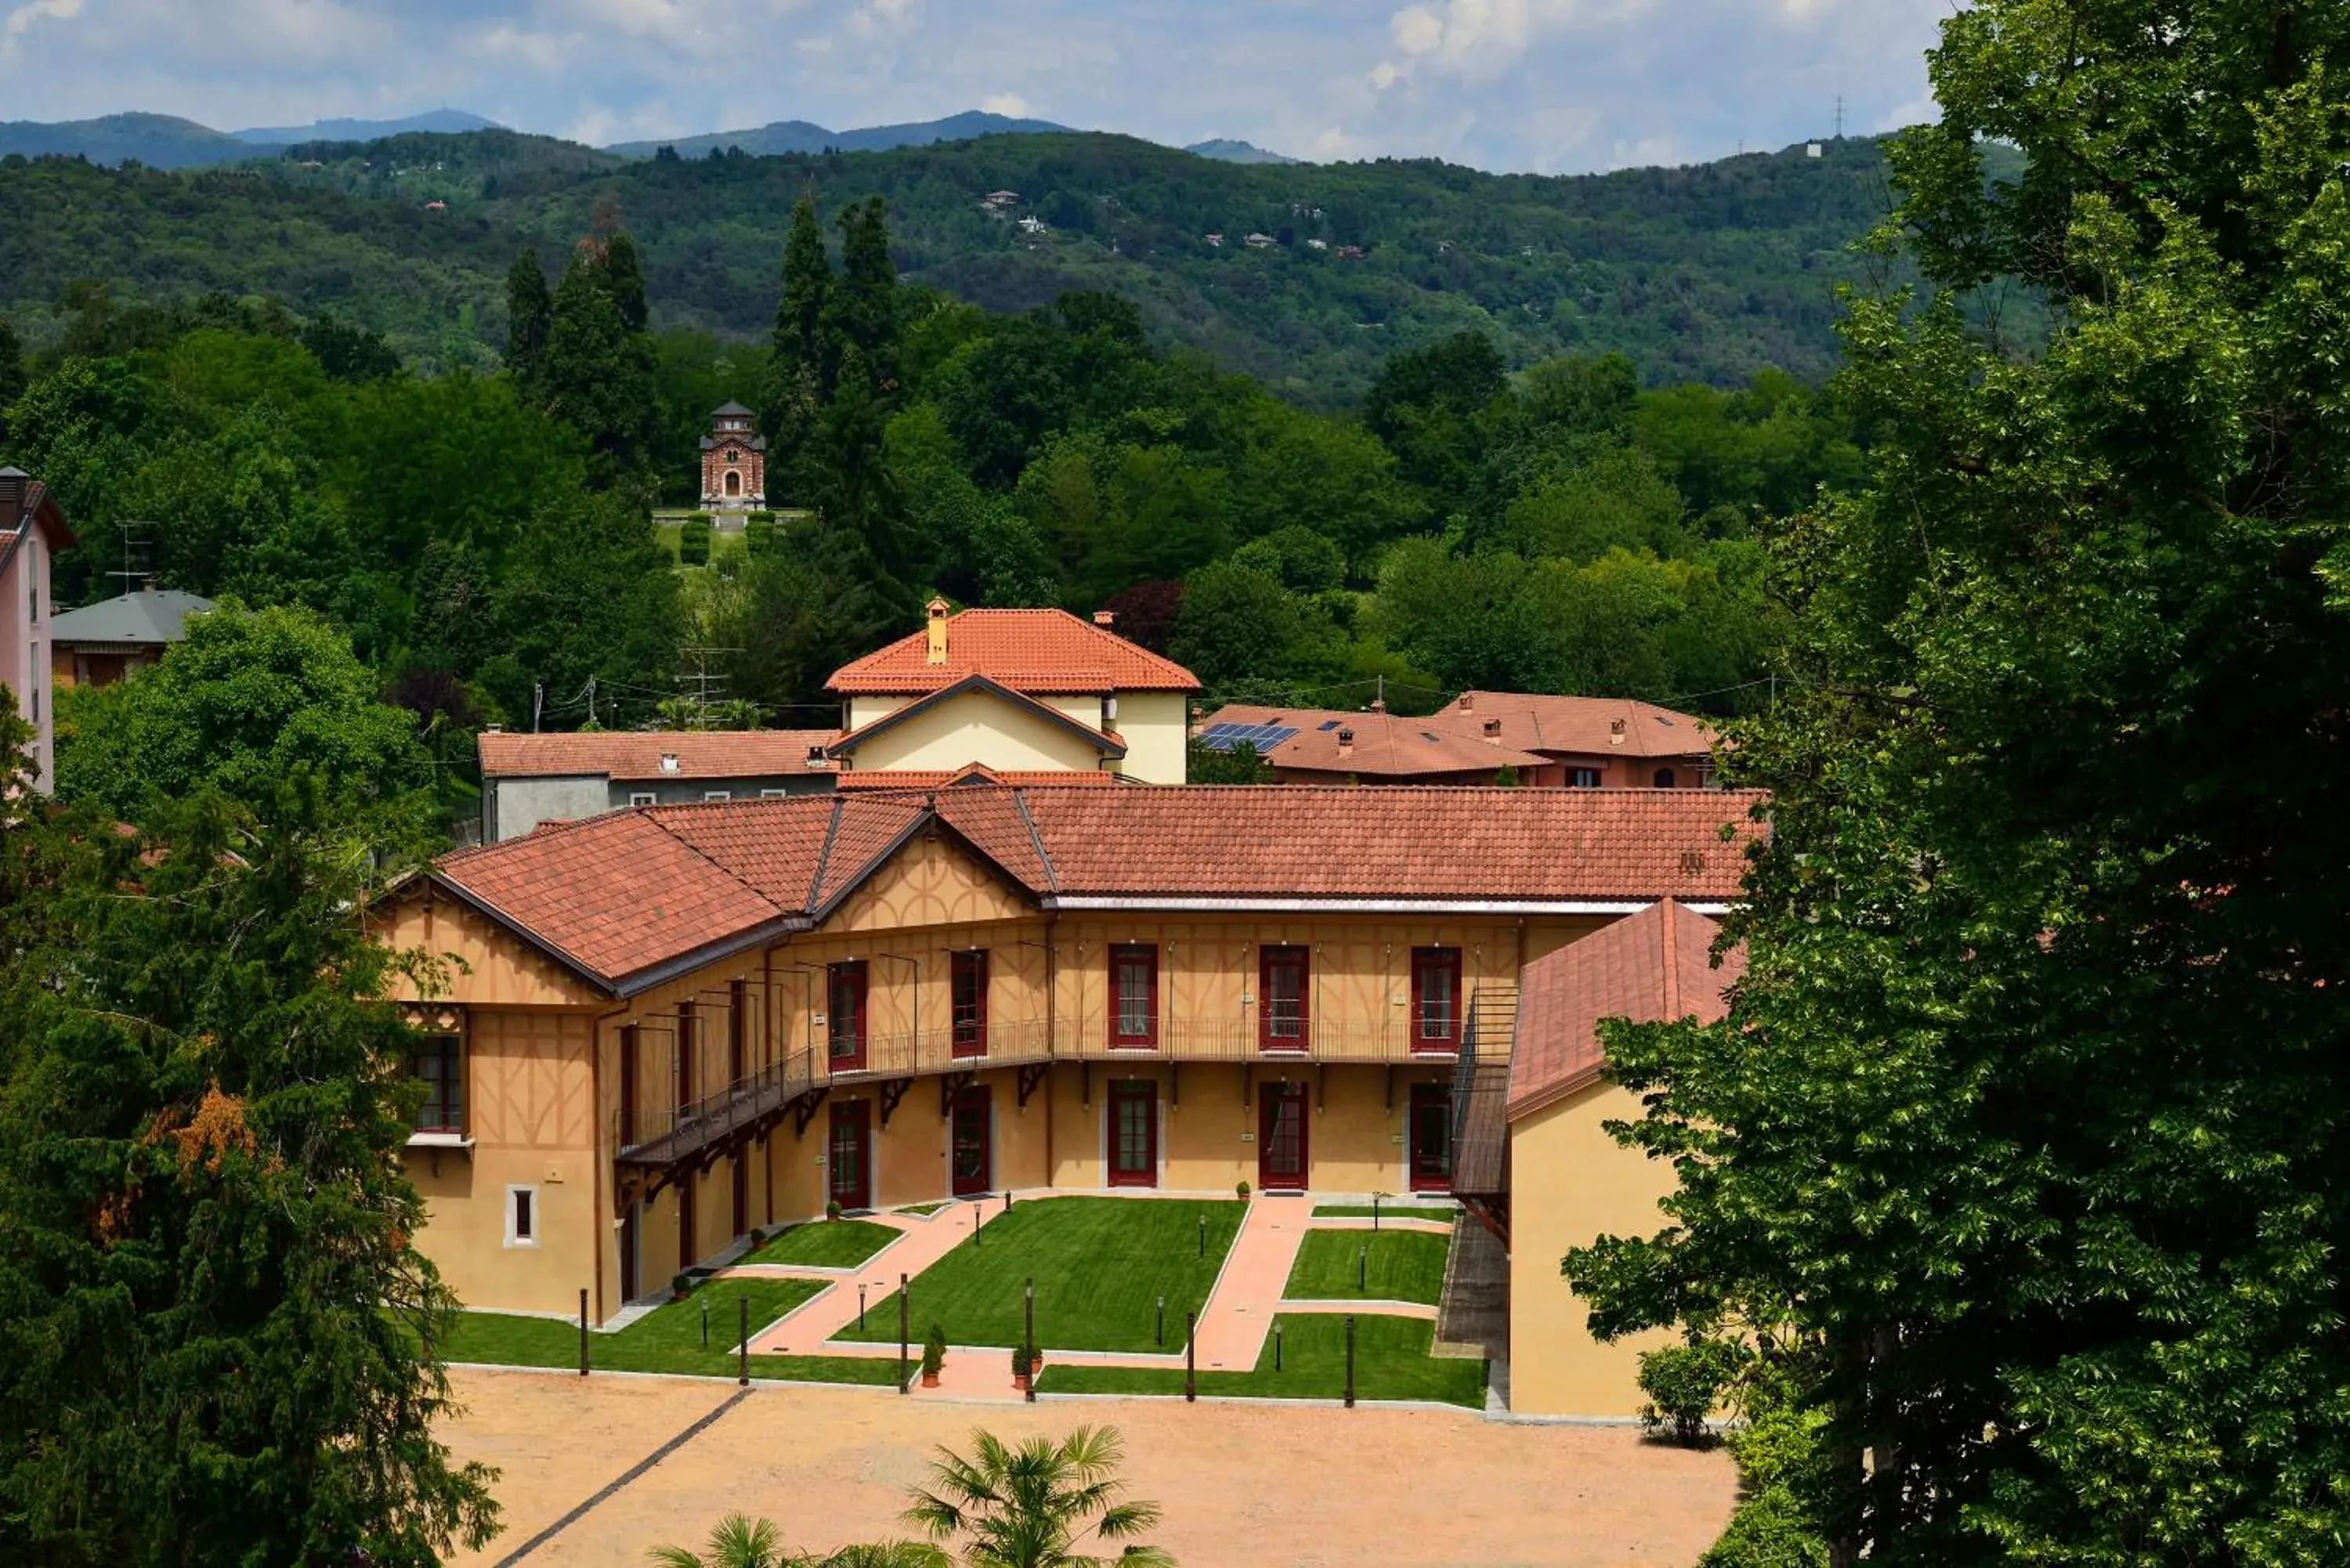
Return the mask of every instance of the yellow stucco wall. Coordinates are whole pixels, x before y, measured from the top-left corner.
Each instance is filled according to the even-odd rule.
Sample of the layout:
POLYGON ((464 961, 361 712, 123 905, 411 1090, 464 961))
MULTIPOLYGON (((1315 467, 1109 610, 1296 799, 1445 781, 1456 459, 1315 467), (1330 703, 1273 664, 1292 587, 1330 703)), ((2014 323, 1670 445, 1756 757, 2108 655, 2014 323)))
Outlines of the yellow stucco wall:
POLYGON ((466 1304, 536 1312, 576 1312, 579 1288, 593 1287, 598 1221, 598 1158, 589 1107, 588 1019, 569 1012, 476 1010, 465 1023, 466 1129, 475 1141, 472 1151, 411 1149, 404 1161, 426 1204, 427 1219, 417 1243, 466 1304), (507 1241, 508 1189, 512 1185, 535 1188, 536 1245, 519 1246, 507 1241))
POLYGON ((976 690, 953 697, 857 744, 850 763, 858 772, 906 769, 957 769, 974 763, 1000 771, 1100 771, 1104 752, 1081 735, 992 693, 976 690))
POLYGON ((1671 1167, 1617 1146, 1602 1127, 1608 1119, 1638 1119, 1642 1110, 1637 1096, 1612 1084, 1597 1084, 1513 1124, 1511 1130, 1511 1406, 1521 1414, 1620 1417, 1636 1415, 1644 1401, 1636 1383, 1638 1354, 1672 1342, 1669 1333, 1637 1335, 1602 1345, 1586 1332, 1587 1310, 1559 1273, 1565 1253, 1604 1234, 1652 1235, 1663 1220, 1658 1205, 1675 1187, 1671 1167))
POLYGON ((1118 694, 1116 729, 1129 748, 1119 771, 1127 777, 1151 784, 1185 784, 1188 752, 1188 695, 1172 691, 1128 691, 1118 694))
MULTIPOLYGON (((463 1003, 496 1005, 592 1005, 602 1000, 589 985, 465 906, 421 885, 369 912, 369 926, 376 940, 397 951, 419 953, 431 961, 436 999, 463 1003)), ((415 1000, 420 989, 408 976, 395 976, 390 994, 397 1000, 415 1000)))

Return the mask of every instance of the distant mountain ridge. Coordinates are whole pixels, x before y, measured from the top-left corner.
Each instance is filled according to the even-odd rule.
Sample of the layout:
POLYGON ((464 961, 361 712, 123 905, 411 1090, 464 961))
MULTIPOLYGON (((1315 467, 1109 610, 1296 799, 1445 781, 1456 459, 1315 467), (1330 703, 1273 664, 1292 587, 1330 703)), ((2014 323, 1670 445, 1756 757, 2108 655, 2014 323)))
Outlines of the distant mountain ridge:
POLYGON ((1183 150, 1199 156, 1218 161, 1245 164, 1294 165, 1304 161, 1256 146, 1245 140, 1218 138, 1189 144, 1183 150))
POLYGON ((666 146, 681 157, 702 157, 735 147, 752 157, 820 153, 831 149, 846 151, 884 151, 900 147, 969 140, 986 135, 1067 132, 1071 128, 1041 119, 1010 117, 982 111, 967 111, 938 119, 837 131, 807 120, 779 120, 762 127, 683 137, 610 144, 601 150, 627 158, 650 158, 666 146))
POLYGON ((500 123, 469 111, 444 108, 400 119, 387 119, 329 118, 317 119, 307 126, 244 129, 226 133, 240 141, 265 146, 282 146, 315 141, 360 141, 411 132, 458 134, 481 130, 507 129, 500 123))
POLYGON ((98 163, 117 164, 131 160, 156 168, 179 169, 233 161, 262 155, 266 150, 182 118, 140 112, 130 112, 81 120, 62 122, 0 121, 0 154, 81 156, 98 163))

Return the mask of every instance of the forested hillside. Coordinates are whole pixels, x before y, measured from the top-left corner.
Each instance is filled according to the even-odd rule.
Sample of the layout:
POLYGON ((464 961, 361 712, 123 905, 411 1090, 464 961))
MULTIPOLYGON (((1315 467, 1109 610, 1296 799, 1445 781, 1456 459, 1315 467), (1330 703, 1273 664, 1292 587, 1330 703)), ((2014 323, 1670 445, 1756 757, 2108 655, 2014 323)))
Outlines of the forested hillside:
POLYGON ((525 238, 554 265, 600 211, 619 213, 640 244, 659 322, 746 337, 766 329, 787 213, 804 190, 828 205, 877 192, 889 202, 896 258, 907 279, 996 310, 1026 310, 1074 287, 1115 291, 1137 302, 1154 341, 1200 349, 1312 407, 1351 404, 1387 357, 1464 328, 1489 336, 1513 367, 1565 353, 1625 352, 1652 386, 1689 379, 1737 387, 1768 366, 1814 379, 1829 368, 1835 284, 1860 273, 1849 244, 1880 217, 1887 202, 1877 144, 1856 140, 1686 168, 1577 177, 1497 176, 1430 161, 1260 166, 1218 161, 1125 138, 1087 134, 1007 136, 871 153, 618 161, 593 150, 509 131, 308 145, 258 165, 188 173, 0 159, 0 306, 37 345, 62 330, 54 305, 70 280, 105 277, 142 296, 269 294, 305 316, 328 311, 380 332, 423 368, 490 363, 504 337, 504 265, 525 238), (981 199, 1001 190, 1019 198, 990 213, 981 199))

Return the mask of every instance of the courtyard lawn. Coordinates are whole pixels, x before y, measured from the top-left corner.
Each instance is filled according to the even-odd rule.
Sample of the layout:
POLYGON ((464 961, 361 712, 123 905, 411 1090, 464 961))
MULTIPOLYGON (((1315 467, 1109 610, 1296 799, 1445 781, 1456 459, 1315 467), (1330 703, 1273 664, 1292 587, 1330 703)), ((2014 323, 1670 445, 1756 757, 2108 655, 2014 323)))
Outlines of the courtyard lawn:
MULTIPOLYGON (((740 1299, 750 1303, 749 1321, 754 1334, 827 1287, 821 1281, 734 1279, 706 1282, 684 1302, 672 1302, 615 1334, 590 1333, 590 1367, 600 1370, 735 1376, 739 1365, 733 1347, 739 1342, 740 1299), (709 1308, 709 1349, 702 1346, 702 1313, 705 1301, 709 1308)), ((463 1313, 442 1355, 450 1362, 577 1369, 579 1336, 576 1324, 490 1313, 463 1313)), ((750 1369, 754 1377, 885 1385, 895 1383, 896 1361, 843 1357, 753 1355, 750 1369)))
MULTIPOLYGON (((1023 1282, 1035 1280, 1037 1339, 1041 1347, 1079 1350, 1152 1350, 1157 1300, 1165 1296, 1168 1345, 1180 1345, 1185 1314, 1201 1310, 1247 1209, 1240 1201, 1069 1197, 1024 1201, 987 1221, 977 1238, 965 1240, 910 1283, 911 1331, 917 1342, 936 1323, 953 1345, 1011 1347, 1023 1340, 1023 1282), (1205 1257, 1200 1256, 1200 1220, 1207 1220, 1205 1257)), ((851 1324, 837 1338, 893 1343, 898 1334, 897 1293, 872 1306, 863 1334, 851 1324)))
MULTIPOLYGON (((1486 1367, 1482 1360, 1439 1359, 1430 1355, 1435 1325, 1424 1320, 1359 1314, 1357 1323, 1357 1398, 1438 1402, 1482 1408, 1485 1400, 1486 1367)), ((1341 1398, 1345 1388, 1345 1317, 1327 1314, 1284 1314, 1274 1321, 1282 1331, 1281 1370, 1274 1370, 1275 1345, 1270 1334, 1255 1368, 1249 1372, 1200 1371, 1197 1381, 1201 1396, 1274 1398, 1341 1398)), ((1036 1386, 1043 1393, 1181 1395, 1185 1380, 1181 1369, 1109 1367, 1055 1363, 1049 1359, 1036 1386)))
POLYGON ((1458 1211, 1455 1208, 1407 1204, 1389 1202, 1378 1206, 1345 1204, 1318 1204, 1311 1210, 1315 1218, 1409 1219, 1451 1224, 1458 1211))
POLYGON ((924 1217, 931 1215, 946 1207, 949 1200, 937 1200, 903 1206, 893 1210, 895 1214, 924 1217))
POLYGON ((1440 1295, 1451 1236, 1427 1231, 1323 1231, 1306 1232, 1284 1292, 1284 1299, 1297 1301, 1376 1300, 1436 1304, 1440 1295), (1367 1270, 1366 1282, 1358 1287, 1358 1267, 1367 1270), (1358 1264, 1358 1255, 1367 1251, 1367 1258, 1358 1264))
POLYGON ((739 1261, 743 1263, 851 1269, 866 1262, 902 1234, 894 1228, 867 1220, 843 1220, 811 1221, 788 1228, 739 1261))

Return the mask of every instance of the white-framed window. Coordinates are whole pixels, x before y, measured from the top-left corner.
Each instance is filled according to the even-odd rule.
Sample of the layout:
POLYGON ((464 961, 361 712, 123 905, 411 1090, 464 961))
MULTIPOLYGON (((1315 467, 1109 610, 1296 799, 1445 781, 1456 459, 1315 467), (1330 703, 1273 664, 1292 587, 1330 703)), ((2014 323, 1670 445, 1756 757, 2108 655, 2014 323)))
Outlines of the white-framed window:
POLYGON ((702 796, 703 802, 723 802, 731 799, 731 792, 727 790, 704 790, 702 796))
POLYGON ((629 805, 633 807, 650 806, 655 805, 657 797, 654 792, 645 791, 632 791, 629 797, 629 805))
POLYGON ((762 788, 760 792, 760 797, 765 799, 788 797, 790 792, 784 788, 762 788))
POLYGON ((540 1215, 538 1210, 538 1188, 528 1185, 509 1185, 505 1189, 505 1245, 510 1248, 536 1248, 538 1244, 540 1215))

